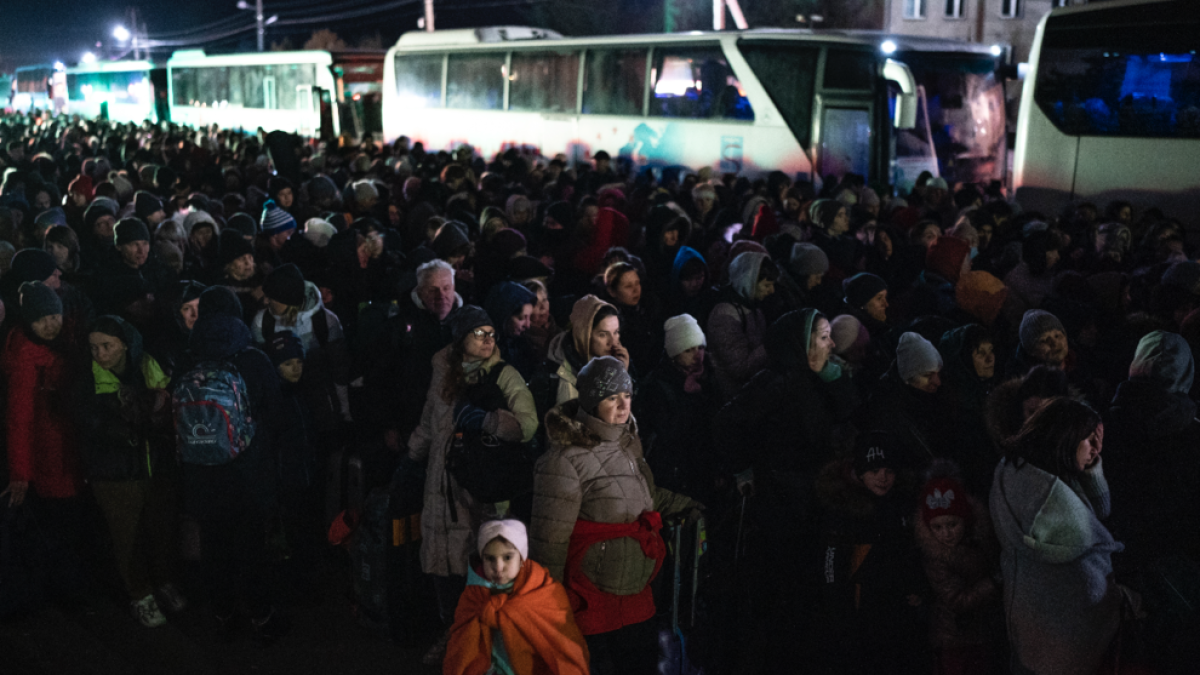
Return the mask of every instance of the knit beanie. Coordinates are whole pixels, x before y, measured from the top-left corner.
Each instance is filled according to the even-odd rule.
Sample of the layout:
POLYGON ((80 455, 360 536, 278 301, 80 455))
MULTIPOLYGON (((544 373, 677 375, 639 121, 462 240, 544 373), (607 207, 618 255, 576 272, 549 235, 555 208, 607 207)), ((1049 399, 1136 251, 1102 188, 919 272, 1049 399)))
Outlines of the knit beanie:
POLYGON ((491 323, 497 331, 501 330, 503 325, 525 305, 537 305, 537 295, 517 282, 506 281, 499 283, 492 287, 487 296, 484 307, 491 319, 491 323))
POLYGON ((494 326, 493 321, 483 309, 474 305, 465 305, 456 312, 451 320, 452 337, 453 343, 459 343, 472 331, 483 326, 494 326))
POLYGON ((818 199, 810 207, 809 214, 811 222, 822 230, 828 229, 833 224, 838 212, 845 206, 836 200, 826 199, 818 199))
POLYGON ((952 478, 940 477, 929 481, 922 490, 920 497, 920 511, 923 522, 928 525, 934 518, 941 516, 957 516, 968 521, 974 516, 970 505, 967 500, 967 490, 960 482, 952 478))
POLYGON ((530 279, 544 279, 552 276, 554 271, 539 259, 526 255, 513 257, 507 264, 508 278, 515 281, 524 281, 530 279))
POLYGON ((295 358, 304 359, 305 353, 302 341, 291 330, 284 330, 276 333, 266 347, 266 351, 271 360, 272 364, 276 367, 285 362, 295 358))
POLYGON ((237 295, 229 287, 222 285, 213 285, 201 292, 198 310, 200 318, 219 314, 235 318, 239 321, 243 321, 243 307, 237 295))
POLYGON ((239 233, 244 237, 253 237, 257 234, 258 226, 253 217, 245 213, 239 212, 229 218, 225 230, 233 230, 239 233))
POLYGON ((337 232, 336 228, 328 222, 319 218, 311 218, 305 222, 303 237, 319 248, 323 248, 328 244, 330 240, 337 232))
POLYGON ((810 275, 827 273, 830 265, 827 254, 816 245, 806 242, 797 242, 792 247, 789 262, 789 268, 793 273, 802 277, 806 277, 810 275))
POLYGON ((150 241, 150 235, 147 226, 138 218, 129 217, 121 220, 114 226, 114 243, 118 246, 138 241, 150 241))
POLYGON ((514 546, 520 554, 523 560, 528 560, 528 538, 526 526, 521 521, 513 519, 487 521, 481 525, 477 539, 477 551, 481 556, 486 546, 499 536, 514 546))
POLYGON ((856 439, 853 463, 853 469, 856 476, 861 476, 865 473, 883 468, 889 468, 896 471, 904 467, 904 449, 903 442, 893 434, 881 431, 867 431, 858 434, 856 439))
POLYGON ((305 279, 300 269, 293 263, 288 263, 273 270, 263 279, 263 292, 268 298, 292 307, 300 307, 304 305, 305 297, 305 279))
POLYGON ((62 301, 54 291, 40 281, 30 281, 21 284, 19 288, 20 308, 22 317, 27 324, 32 324, 43 317, 63 313, 62 301))
POLYGON ((527 249, 527 241, 523 234, 517 230, 513 229, 502 229, 494 234, 488 243, 488 248, 497 256, 503 259, 511 259, 518 253, 527 249))
POLYGON ((145 191, 137 191, 134 197, 135 213, 136 217, 143 220, 147 220, 153 214, 164 210, 162 203, 157 197, 150 193, 145 191))
POLYGON ((1002 281, 988 272, 972 270, 962 275, 955 287, 955 300, 960 308, 986 325, 990 326, 999 314, 1007 298, 1008 292, 1002 281))
POLYGON ((36 281, 43 282, 52 276, 56 268, 56 264, 51 254, 41 249, 33 248, 26 248, 16 253, 12 258, 8 275, 17 283, 36 281))
POLYGON ((1064 326, 1056 316, 1043 310, 1033 309, 1025 312, 1019 327, 1019 341, 1022 348, 1027 352, 1032 353, 1040 337, 1050 331, 1057 330, 1066 333, 1064 326))
POLYGON ((52 207, 38 214, 35 219, 35 224, 46 228, 57 225, 68 226, 66 215, 63 207, 52 207))
POLYGON ((848 352, 857 342, 863 329, 861 322, 851 314, 843 314, 831 320, 831 336, 835 344, 834 353, 840 356, 848 352))
POLYGON ((245 239, 240 232, 232 228, 228 228, 219 235, 218 246, 218 254, 222 267, 247 254, 253 255, 254 251, 251 242, 245 239))
POLYGON ((84 212, 84 227, 85 231, 90 232, 93 228, 97 220, 105 216, 116 217, 117 207, 113 201, 108 199, 96 199, 84 212))
POLYGON ((604 399, 619 393, 633 393, 632 380, 621 361, 611 356, 594 357, 578 373, 576 386, 579 393, 580 410, 592 415, 598 406, 604 399))
POLYGON ((898 373, 902 381, 907 382, 914 377, 933 371, 940 371, 943 365, 943 361, 940 354, 931 342, 914 332, 905 332, 900 338, 896 352, 896 361, 898 373))
POLYGON ((668 357, 672 358, 694 347, 705 347, 707 343, 705 335, 695 318, 688 314, 684 314, 668 318, 664 325, 665 335, 665 347, 668 357))
POLYGON ((949 236, 939 236, 926 253, 926 268, 953 284, 958 282, 962 270, 963 260, 970 256, 970 245, 964 240, 949 236))
POLYGON ((272 200, 268 199, 264 204, 261 219, 261 232, 268 237, 297 228, 296 220, 287 212, 282 209, 272 200))
POLYGON ((845 302, 852 307, 861 309, 877 294, 888 289, 886 281, 879 276, 866 272, 862 272, 843 281, 843 289, 845 296, 845 302))

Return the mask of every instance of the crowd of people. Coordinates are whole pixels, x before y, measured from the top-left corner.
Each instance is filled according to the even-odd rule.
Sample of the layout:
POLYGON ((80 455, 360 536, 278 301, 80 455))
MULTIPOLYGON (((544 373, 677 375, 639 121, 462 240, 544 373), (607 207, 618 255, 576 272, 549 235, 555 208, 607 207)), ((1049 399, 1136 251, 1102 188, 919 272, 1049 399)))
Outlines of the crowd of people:
POLYGON ((136 621, 155 628, 193 601, 212 615, 217 636, 274 642, 288 632, 287 604, 271 593, 279 538, 287 541, 289 573, 309 582, 323 548, 329 457, 373 445, 387 450, 368 482, 405 485, 420 493, 420 562, 442 623, 425 659, 449 673, 657 673, 664 607, 664 528, 706 521, 709 552, 693 655, 710 672, 1049 674, 1127 672, 1132 663, 1182 673, 1195 664, 1200 552, 1200 460, 1194 364, 1200 345, 1200 268, 1180 221, 1126 204, 1064 204, 1061 213, 1024 212, 998 184, 956 184, 926 174, 903 196, 851 174, 810 182, 774 172, 759 178, 672 167, 638 170, 601 150, 579 164, 511 149, 488 159, 467 147, 437 152, 407 138, 333 146, 284 134, 15 115, 0 118, 0 275, 7 469, 4 509, 26 509, 85 560, 102 550, 118 572, 136 621), (180 583, 180 517, 197 524, 201 586, 180 583), (482 446, 515 459, 480 482, 461 466, 482 446))

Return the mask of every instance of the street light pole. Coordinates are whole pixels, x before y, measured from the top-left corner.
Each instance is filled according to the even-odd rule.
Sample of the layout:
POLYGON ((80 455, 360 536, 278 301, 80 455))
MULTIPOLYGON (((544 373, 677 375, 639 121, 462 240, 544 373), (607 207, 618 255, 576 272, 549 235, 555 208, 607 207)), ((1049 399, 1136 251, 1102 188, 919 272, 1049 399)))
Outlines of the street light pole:
POLYGON ((261 53, 264 49, 264 38, 265 32, 262 0, 256 0, 255 8, 257 27, 257 50, 261 53))
POLYGON ((424 0, 425 19, 424 23, 424 27, 427 32, 432 32, 435 30, 434 25, 434 17, 433 0, 424 0))

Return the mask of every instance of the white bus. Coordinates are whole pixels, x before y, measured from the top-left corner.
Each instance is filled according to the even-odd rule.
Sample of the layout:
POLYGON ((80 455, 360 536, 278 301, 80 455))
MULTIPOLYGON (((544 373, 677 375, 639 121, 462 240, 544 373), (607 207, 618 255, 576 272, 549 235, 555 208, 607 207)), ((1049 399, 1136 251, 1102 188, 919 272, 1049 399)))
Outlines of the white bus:
POLYGON ((1200 227, 1200 43, 1200 7, 1192 0, 1154 1, 1141 0, 1108 2, 1053 11, 1041 21, 1034 41, 1020 109, 1014 158, 1015 197, 1024 207, 1054 214, 1072 200, 1094 201, 1102 209, 1109 200, 1127 200, 1137 207, 1155 206, 1193 227, 1200 227))
POLYGON ((148 61, 112 61, 77 65, 66 70, 67 96, 66 112, 90 118, 106 118, 115 122, 132 123, 167 121, 169 116, 166 68, 148 61))
POLYGON ((563 152, 574 163, 602 149, 639 167, 711 167, 717 171, 757 174, 776 169, 806 179, 855 172, 877 183, 909 184, 922 169, 963 181, 1004 177, 1004 84, 995 75, 998 64, 987 45, 863 32, 781 30, 564 38, 553 32, 524 26, 406 33, 389 52, 384 64, 384 138, 390 141, 403 134, 435 151, 470 143, 485 158, 512 147, 547 158, 563 152))
POLYGON ((170 115, 173 122, 194 126, 217 124, 222 127, 252 131, 259 127, 267 131, 278 130, 331 140, 344 133, 354 136, 370 130, 370 110, 361 116, 368 122, 361 122, 357 116, 343 116, 339 108, 345 110, 347 101, 363 101, 362 92, 370 87, 363 81, 372 70, 381 78, 382 52, 353 52, 340 57, 327 51, 298 51, 208 55, 202 50, 176 51, 167 63, 170 94, 170 115))

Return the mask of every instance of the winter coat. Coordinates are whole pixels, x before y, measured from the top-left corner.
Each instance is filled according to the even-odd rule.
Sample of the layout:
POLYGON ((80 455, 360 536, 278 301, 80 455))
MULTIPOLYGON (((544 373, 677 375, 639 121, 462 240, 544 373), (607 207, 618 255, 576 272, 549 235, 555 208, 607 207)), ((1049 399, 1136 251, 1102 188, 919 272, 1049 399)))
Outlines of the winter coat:
POLYGON ((938 540, 919 512, 913 516, 915 540, 922 554, 924 570, 934 599, 930 611, 930 641, 935 648, 955 647, 1000 643, 1003 638, 1003 617, 999 586, 992 579, 999 566, 999 546, 995 539, 990 516, 982 503, 967 495, 973 514, 963 539, 955 547, 947 547, 938 540))
POLYGON ((975 372, 972 353, 966 353, 963 343, 967 326, 944 333, 938 346, 943 359, 941 399, 951 412, 946 418, 949 428, 944 435, 946 454, 961 467, 967 486, 974 494, 982 497, 990 491, 991 477, 1000 454, 988 433, 984 415, 984 411, 988 396, 998 383, 996 375, 984 381, 975 372))
POLYGON ((671 359, 664 356, 657 367, 641 382, 633 403, 634 415, 637 420, 645 457, 658 485, 701 501, 708 499, 713 488, 716 471, 711 428, 715 407, 707 378, 701 376, 702 390, 691 394, 684 389, 686 375, 671 359))
MULTIPOLYGON (((426 475, 421 523, 422 532, 421 559, 423 572, 441 576, 466 575, 469 555, 475 550, 475 531, 480 523, 474 521, 484 508, 447 473, 445 465, 447 452, 455 431, 455 409, 458 401, 447 403, 442 396, 443 385, 450 370, 449 358, 453 347, 447 346, 433 356, 433 374, 419 424, 408 440, 408 458, 426 464, 426 475)), ((484 418, 483 431, 507 442, 530 441, 537 428, 536 412, 532 397, 516 369, 505 364, 497 382, 506 399, 505 407, 488 413, 484 418)), ((493 355, 467 376, 466 381, 473 384, 502 361, 498 348, 493 355)))
POLYGON ((173 429, 170 424, 171 410, 169 401, 158 411, 154 410, 158 398, 170 386, 170 381, 153 357, 143 352, 140 337, 135 328, 122 320, 126 336, 123 340, 127 347, 127 364, 125 373, 120 376, 93 361, 89 373, 81 379, 76 414, 81 436, 82 454, 86 474, 89 479, 115 481, 142 480, 153 476, 174 463, 173 429))
POLYGON ((809 368, 807 354, 812 328, 808 319, 813 310, 787 314, 772 326, 765 339, 765 349, 770 357, 770 367, 761 371, 718 413, 713 426, 713 434, 727 471, 738 474, 746 470, 798 472, 808 475, 809 482, 822 466, 832 458, 839 445, 840 432, 858 407, 857 392, 849 377, 843 374, 827 382, 809 368))
POLYGON ((656 298, 644 292, 640 302, 634 306, 625 306, 612 302, 619 309, 621 320, 621 343, 629 352, 632 372, 647 373, 653 368, 663 351, 664 341, 663 320, 659 304, 656 298))
POLYGON ((947 445, 946 410, 939 396, 922 391, 901 380, 894 364, 877 386, 859 421, 859 427, 863 429, 885 431, 894 434, 903 441, 909 458, 918 465, 927 464, 935 458, 947 456, 947 445))
MULTIPOLYGON (((577 399, 556 406, 546 417, 546 430, 552 448, 538 460, 535 474, 533 516, 530 531, 530 558, 544 565, 555 579, 563 578, 571 534, 578 520, 605 523, 629 524, 637 521, 645 511, 658 511, 665 518, 699 505, 687 497, 657 487, 650 469, 643 456, 634 419, 623 425, 610 425, 580 410, 577 399)), ((623 537, 592 546, 584 555, 582 567, 589 580, 602 592, 623 596, 637 594, 645 588, 655 569, 655 561, 644 554, 641 547, 633 538, 623 537)))
POLYGON ((723 300, 714 307, 709 317, 706 331, 718 399, 723 402, 732 399, 755 374, 767 365, 767 354, 764 343, 768 324, 764 314, 753 302, 760 267, 767 254, 750 252, 738 257, 745 262, 730 267, 730 287, 724 291, 723 300))
POLYGON ((462 298, 456 294, 454 307, 444 320, 440 321, 426 309, 414 289, 407 299, 385 305, 374 306, 363 312, 359 324, 359 344, 355 350, 356 363, 353 371, 362 377, 364 386, 354 408, 355 421, 368 421, 380 429, 398 429, 402 438, 411 433, 420 422, 421 414, 433 375, 433 355, 451 343, 451 325, 458 309, 462 306, 462 298), (368 316, 369 312, 381 317, 368 316))
POLYGON ((7 335, 2 364, 8 379, 6 414, 9 481, 27 481, 35 494, 45 498, 63 498, 76 496, 82 486, 78 435, 69 407, 74 376, 68 360, 59 350, 61 345, 49 345, 34 337, 26 328, 18 327, 7 335))
POLYGON ((189 359, 180 366, 179 373, 187 373, 200 361, 229 361, 246 384, 251 416, 255 423, 255 434, 249 446, 232 461, 223 465, 207 466, 184 463, 182 473, 184 508, 199 520, 223 520, 260 515, 276 502, 279 439, 283 437, 288 418, 284 412, 277 371, 265 353, 253 347, 249 328, 240 320, 226 314, 214 313, 197 319, 189 341, 189 359))
POLYGON ((1192 356, 1187 343, 1178 335, 1162 333, 1158 348, 1143 370, 1119 386, 1105 419, 1104 451, 1114 505, 1110 526, 1127 548, 1117 562, 1130 577, 1167 556, 1180 555, 1200 564, 1200 541, 1194 536, 1181 537, 1179 533, 1200 531, 1200 495, 1194 487, 1200 482, 1200 454, 1197 450, 1200 428, 1196 403, 1188 397, 1193 377, 1192 356))
POLYGON ((1100 521, 1110 514, 1110 497, 1101 462, 1067 482, 1026 462, 1019 468, 1006 460, 997 466, 989 505, 1002 549, 1001 562, 1005 610, 1012 655, 1012 672, 1063 675, 1093 675, 1098 670, 1120 623, 1121 593, 1112 576, 1112 554, 1124 550, 1100 521))

